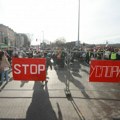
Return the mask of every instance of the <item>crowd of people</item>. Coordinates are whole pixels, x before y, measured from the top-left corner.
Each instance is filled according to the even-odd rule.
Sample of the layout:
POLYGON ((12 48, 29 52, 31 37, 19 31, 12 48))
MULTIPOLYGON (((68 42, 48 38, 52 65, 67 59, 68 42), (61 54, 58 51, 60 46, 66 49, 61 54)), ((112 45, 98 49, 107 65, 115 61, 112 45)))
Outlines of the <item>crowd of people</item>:
POLYGON ((99 60, 120 60, 120 48, 104 47, 106 48, 96 48, 87 50, 86 55, 86 61, 89 65, 89 61, 92 59, 99 60))
POLYGON ((27 50, 29 51, 25 51, 21 50, 19 51, 16 49, 11 49, 1 50, 0 53, 0 75, 1 77, 0 82, 3 83, 3 81, 8 81, 9 79, 8 75, 8 71, 11 67, 11 63, 12 57, 23 58, 46 58, 46 73, 49 67, 50 67, 51 71, 53 67, 51 66, 57 66, 63 68, 64 68, 65 64, 67 64, 68 61, 72 63, 74 63, 74 61, 75 59, 79 61, 84 62, 89 65, 91 60, 95 59, 96 60, 120 60, 120 49, 116 48, 108 47, 104 47, 106 48, 102 48, 84 49, 85 50, 81 49, 63 49, 59 48, 52 50, 43 50, 39 51, 31 49, 27 50))

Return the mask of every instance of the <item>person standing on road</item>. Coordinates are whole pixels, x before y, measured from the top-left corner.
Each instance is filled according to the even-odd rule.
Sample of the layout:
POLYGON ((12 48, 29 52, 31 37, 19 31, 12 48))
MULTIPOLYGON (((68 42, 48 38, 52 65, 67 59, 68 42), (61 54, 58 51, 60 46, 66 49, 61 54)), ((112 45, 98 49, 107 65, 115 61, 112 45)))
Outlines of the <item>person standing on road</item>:
POLYGON ((117 60, 120 60, 120 48, 117 53, 117 60))
MULTIPOLYGON (((51 56, 49 53, 45 52, 44 51, 44 56, 42 57, 46 58, 46 76, 48 73, 47 74, 48 71, 48 67, 49 69, 49 66, 52 71, 52 67, 51 56)), ((49 82, 46 80, 45 80, 45 83, 49 82)), ((43 83, 44 81, 42 81, 42 85, 43 83)))
POLYGON ((114 49, 113 49, 109 57, 110 60, 117 60, 117 54, 114 49))
POLYGON ((46 73, 47 73, 49 66, 52 71, 52 66, 51 57, 49 53, 45 52, 44 54, 44 58, 46 58, 46 73))
POLYGON ((1 78, 1 82, 5 81, 4 80, 4 76, 5 78, 5 80, 8 81, 8 71, 10 67, 10 64, 6 56, 5 57, 5 53, 2 51, 0 55, 0 68, 1 78))

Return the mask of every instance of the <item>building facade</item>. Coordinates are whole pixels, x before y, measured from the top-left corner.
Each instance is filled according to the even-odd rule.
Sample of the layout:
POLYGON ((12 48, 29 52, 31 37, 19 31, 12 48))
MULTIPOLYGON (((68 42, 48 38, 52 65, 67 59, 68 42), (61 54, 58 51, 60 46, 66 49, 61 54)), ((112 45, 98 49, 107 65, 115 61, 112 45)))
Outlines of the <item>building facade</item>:
POLYGON ((10 28, 9 27, 2 24, 0 24, 0 43, 4 43, 9 46, 15 46, 15 35, 16 33, 10 28))
POLYGON ((17 33, 15 32, 10 28, 9 27, 2 24, 0 24, 0 44, 4 44, 3 43, 9 47, 15 47, 19 48, 24 47, 29 47, 30 45, 30 40, 28 36, 26 34, 22 33, 17 33))

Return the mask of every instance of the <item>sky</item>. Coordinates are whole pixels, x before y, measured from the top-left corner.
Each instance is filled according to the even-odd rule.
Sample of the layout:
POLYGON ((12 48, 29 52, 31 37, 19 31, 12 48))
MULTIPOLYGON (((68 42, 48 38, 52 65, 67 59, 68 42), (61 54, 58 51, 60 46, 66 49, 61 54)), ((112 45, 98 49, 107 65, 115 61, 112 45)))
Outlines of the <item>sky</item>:
MULTIPOLYGON (((65 38, 66 42, 77 41, 78 39, 78 6, 79 0, 18 0, 0 0, 0 24, 4 24, 4 25, 8 26, 16 32, 19 33, 25 33, 29 34, 32 40, 31 43, 34 44, 38 44, 43 41, 43 39, 47 42, 53 42, 57 39, 62 38, 60 37, 65 38)), ((120 43, 120 9, 119 4, 120 6, 120 0, 80 0, 80 22, 79 39, 81 43, 89 43, 91 44, 106 43, 106 41, 109 43, 120 43)))

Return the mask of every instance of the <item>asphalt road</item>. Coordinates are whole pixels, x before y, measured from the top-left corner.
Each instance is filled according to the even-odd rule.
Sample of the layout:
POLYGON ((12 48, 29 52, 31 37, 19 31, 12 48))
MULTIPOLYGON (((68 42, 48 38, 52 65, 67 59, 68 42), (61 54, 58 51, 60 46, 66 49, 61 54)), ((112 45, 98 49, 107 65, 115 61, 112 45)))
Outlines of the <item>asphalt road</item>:
POLYGON ((47 77, 48 83, 43 86, 41 82, 27 81, 29 82, 14 81, 12 78, 12 74, 10 73, 11 82, 5 83, 0 87, 0 120, 55 120, 120 120, 120 83, 93 83, 89 82, 89 67, 76 61, 74 62, 75 63, 70 65, 69 70, 67 67, 63 68, 58 68, 51 70, 49 68, 47 77), (66 92, 66 82, 69 87, 67 87, 68 92, 66 92))

